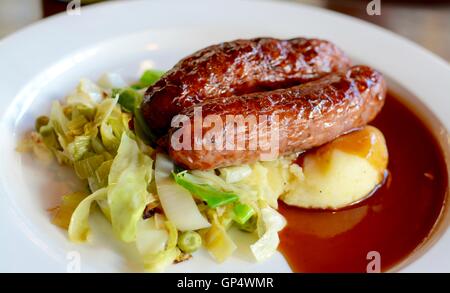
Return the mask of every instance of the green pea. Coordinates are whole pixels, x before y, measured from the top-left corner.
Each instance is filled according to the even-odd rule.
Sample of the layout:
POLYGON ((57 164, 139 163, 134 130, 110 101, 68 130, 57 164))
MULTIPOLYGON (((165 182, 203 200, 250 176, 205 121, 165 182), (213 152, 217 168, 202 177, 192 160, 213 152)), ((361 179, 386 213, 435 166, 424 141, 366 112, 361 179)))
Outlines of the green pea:
POLYGON ((44 144, 50 149, 61 149, 55 133, 53 127, 50 125, 49 124, 41 126, 39 132, 42 137, 44 144))
POLYGON ((201 246, 202 242, 200 235, 196 232, 192 231, 186 231, 181 234, 178 239, 178 246, 183 252, 187 253, 191 253, 197 250, 201 246))
POLYGON ((38 131, 39 132, 41 127, 47 125, 49 122, 49 118, 46 116, 41 116, 37 118, 35 122, 35 127, 36 131, 38 131))

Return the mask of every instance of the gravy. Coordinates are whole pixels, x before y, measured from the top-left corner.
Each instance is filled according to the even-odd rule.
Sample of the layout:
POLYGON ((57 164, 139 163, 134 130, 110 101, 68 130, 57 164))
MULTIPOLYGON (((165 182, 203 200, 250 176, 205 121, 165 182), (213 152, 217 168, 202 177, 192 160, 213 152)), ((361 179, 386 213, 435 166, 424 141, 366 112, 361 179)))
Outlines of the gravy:
POLYGON ((428 237, 443 208, 448 190, 447 171, 442 151, 436 139, 427 127, 409 108, 404 105, 392 94, 388 94, 384 108, 371 124, 381 130, 386 139, 389 155, 388 176, 384 184, 373 195, 359 203, 337 211, 327 210, 310 210, 289 206, 280 201, 279 210, 285 217, 288 223, 286 227, 280 234, 281 241, 279 249, 295 272, 365 272, 369 261, 366 257, 370 251, 380 252, 381 271, 388 270, 403 260, 428 237))

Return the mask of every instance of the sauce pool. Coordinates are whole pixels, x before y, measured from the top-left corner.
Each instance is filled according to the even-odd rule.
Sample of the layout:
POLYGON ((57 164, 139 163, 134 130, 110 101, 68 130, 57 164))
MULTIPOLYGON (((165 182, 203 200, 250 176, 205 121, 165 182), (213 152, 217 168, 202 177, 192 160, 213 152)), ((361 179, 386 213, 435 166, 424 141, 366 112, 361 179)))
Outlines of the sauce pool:
POLYGON ((388 93, 384 108, 370 125, 377 127, 385 136, 389 154, 388 176, 385 183, 369 198, 359 203, 337 211, 323 210, 310 210, 289 206, 280 201, 279 210, 289 223, 280 234, 281 241, 279 249, 295 272, 366 272, 368 264, 373 259, 368 257, 368 253, 374 251, 380 254, 381 271, 388 270, 404 259, 428 237, 442 210, 448 189, 447 174, 444 157, 436 139, 424 123, 411 110, 392 95, 388 93))

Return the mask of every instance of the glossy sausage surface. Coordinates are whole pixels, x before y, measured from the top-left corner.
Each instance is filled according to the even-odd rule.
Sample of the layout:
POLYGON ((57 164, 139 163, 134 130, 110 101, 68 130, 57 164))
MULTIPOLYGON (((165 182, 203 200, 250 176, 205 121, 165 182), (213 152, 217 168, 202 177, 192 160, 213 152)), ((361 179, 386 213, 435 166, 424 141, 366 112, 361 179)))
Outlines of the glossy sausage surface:
MULTIPOLYGON (((214 124, 201 126, 203 136, 199 136, 194 133, 195 127, 191 127, 189 136, 184 135, 179 139, 174 139, 182 133, 187 134, 187 127, 172 128, 169 132, 169 153, 171 157, 177 164, 190 169, 210 169, 253 162, 261 159, 261 154, 267 153, 270 146, 259 143, 256 149, 250 149, 250 143, 255 136, 255 128, 262 130, 262 136, 259 132, 256 136, 264 141, 264 133, 274 129, 278 131, 278 146, 271 146, 279 148, 277 155, 284 155, 309 149, 326 143, 345 133, 369 123, 378 113, 384 104, 386 92, 386 84, 382 74, 366 66, 355 66, 342 73, 336 73, 330 74, 318 80, 285 89, 229 97, 215 98, 183 110, 178 117, 189 121, 194 126, 194 115, 195 109, 201 106, 203 123, 209 115, 216 115, 223 123, 223 127, 215 128, 214 124), (257 124, 250 127, 246 124, 240 129, 232 128, 231 124, 227 124, 227 117, 234 117, 241 115, 245 118, 256 117, 257 124), (225 148, 225 141, 231 139, 237 147, 239 138, 245 142, 244 148, 240 150, 225 148), (195 149, 194 142, 202 140, 208 144, 210 149, 195 149), (190 139, 191 149, 180 148, 181 138, 190 139), (219 142, 222 138, 221 148, 213 145, 219 142), (216 134, 207 138, 207 132, 216 134), (268 118, 260 120, 261 116, 268 118)), ((266 139, 266 143, 270 143, 270 139, 266 139)))
POLYGON ((170 127, 171 119, 183 109, 204 101, 208 99, 238 95, 290 87, 317 79, 329 73, 346 70, 350 65, 350 61, 344 53, 332 43, 323 40, 299 38, 287 40, 282 40, 271 38, 259 38, 247 40, 239 40, 223 43, 205 48, 181 60, 154 85, 147 89, 141 108, 149 127, 156 136, 165 135, 170 127))

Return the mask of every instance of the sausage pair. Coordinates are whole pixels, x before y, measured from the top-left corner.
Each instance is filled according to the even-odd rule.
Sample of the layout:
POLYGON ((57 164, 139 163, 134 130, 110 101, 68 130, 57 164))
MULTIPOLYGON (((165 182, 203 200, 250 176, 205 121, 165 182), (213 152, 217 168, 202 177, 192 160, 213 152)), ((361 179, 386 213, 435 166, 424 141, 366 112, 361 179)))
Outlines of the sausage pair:
POLYGON ((386 84, 381 74, 366 66, 358 66, 350 67, 350 62, 343 52, 330 42, 320 40, 299 38, 288 40, 280 40, 269 38, 259 38, 250 40, 238 40, 208 47, 182 60, 153 86, 147 90, 142 106, 142 112, 151 130, 159 136, 168 135, 166 141, 169 154, 176 163, 190 169, 209 169, 246 163, 258 160, 268 151, 267 145, 260 144, 250 147, 255 138, 253 130, 258 129, 267 142, 268 131, 278 136, 275 147, 277 156, 309 149, 332 140, 338 136, 368 123, 376 116, 383 106, 386 92, 386 84), (178 142, 171 139, 181 130, 177 127, 170 127, 171 119, 178 114, 193 127, 197 109, 201 109, 202 118, 213 116, 222 121, 222 125, 201 125, 200 138, 194 127, 182 130, 190 148, 179 148, 178 142), (194 147, 199 140, 211 144, 216 143, 218 139, 224 142, 232 140, 243 142, 244 148, 237 149, 217 148, 199 148, 194 147), (256 124, 251 125, 248 118, 244 127, 231 132, 226 118, 238 116, 253 117, 256 124), (204 133, 212 132, 214 127, 213 137, 203 137, 204 133))

